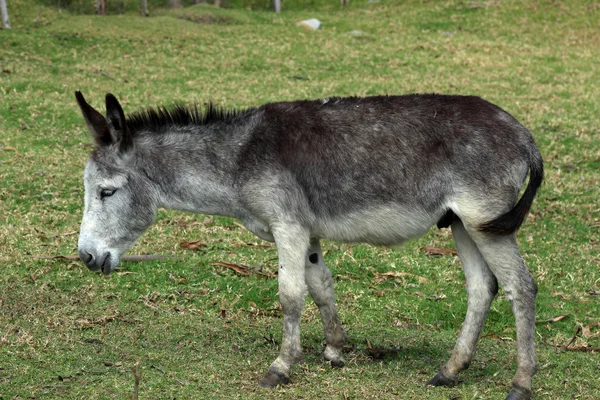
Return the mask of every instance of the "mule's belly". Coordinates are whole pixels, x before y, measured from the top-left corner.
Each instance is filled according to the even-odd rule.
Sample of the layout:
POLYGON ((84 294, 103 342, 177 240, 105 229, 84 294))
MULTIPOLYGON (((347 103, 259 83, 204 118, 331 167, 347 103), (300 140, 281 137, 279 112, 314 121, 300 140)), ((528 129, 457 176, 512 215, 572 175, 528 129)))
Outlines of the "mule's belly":
MULTIPOLYGON (((394 205, 390 206, 379 206, 357 211, 341 214, 334 217, 312 217, 313 222, 311 226, 307 227, 311 238, 320 238, 342 242, 368 243, 378 245, 399 245, 406 241, 424 235, 443 215, 443 211, 430 213, 418 208, 409 208, 394 205)), ((263 240, 274 242, 271 226, 266 222, 248 215, 240 219, 247 229, 263 240)))
POLYGON ((397 206, 380 206, 364 210, 356 211, 333 217, 318 219, 315 223, 312 230, 312 236, 342 242, 361 242, 379 245, 398 245, 408 240, 422 235, 427 232, 429 228, 437 222, 441 215, 427 213, 420 209, 410 209, 397 206))

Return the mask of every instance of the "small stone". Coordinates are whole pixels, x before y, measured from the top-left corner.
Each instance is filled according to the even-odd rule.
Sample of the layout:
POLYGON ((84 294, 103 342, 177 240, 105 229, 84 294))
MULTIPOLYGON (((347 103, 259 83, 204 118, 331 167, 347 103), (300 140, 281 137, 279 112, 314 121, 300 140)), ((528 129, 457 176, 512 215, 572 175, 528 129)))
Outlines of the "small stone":
POLYGON ((297 26, 300 26, 304 28, 314 30, 323 28, 321 22, 317 19, 313 18, 307 20, 301 21, 297 23, 297 26))

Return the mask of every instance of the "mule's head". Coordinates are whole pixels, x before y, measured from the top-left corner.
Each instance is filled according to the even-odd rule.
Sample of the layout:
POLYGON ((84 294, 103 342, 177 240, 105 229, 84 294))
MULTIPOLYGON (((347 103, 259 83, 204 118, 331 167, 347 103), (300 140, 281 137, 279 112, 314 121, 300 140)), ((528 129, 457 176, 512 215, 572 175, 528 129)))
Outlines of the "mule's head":
POLYGON ((76 92, 76 98, 85 120, 95 142, 96 146, 86 165, 84 175, 85 195, 83 216, 78 244, 79 257, 92 271, 101 270, 108 275, 119 263, 120 257, 134 244, 136 239, 152 224, 157 210, 157 193, 151 182, 144 173, 135 154, 135 146, 122 109, 116 98, 111 94, 106 95, 106 118, 87 103, 80 92, 76 92))

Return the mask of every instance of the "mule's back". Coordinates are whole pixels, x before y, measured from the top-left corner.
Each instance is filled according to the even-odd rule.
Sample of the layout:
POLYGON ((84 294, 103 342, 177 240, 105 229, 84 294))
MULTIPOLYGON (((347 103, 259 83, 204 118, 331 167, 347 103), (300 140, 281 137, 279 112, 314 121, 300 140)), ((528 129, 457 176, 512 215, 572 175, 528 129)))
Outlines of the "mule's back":
MULTIPOLYGON (((260 108, 263 117, 240 160, 245 170, 252 171, 259 167, 272 168, 274 174, 288 173, 299 187, 308 207, 321 224, 320 228, 335 239, 361 241, 360 237, 348 237, 340 231, 368 232, 370 227, 350 222, 376 218, 382 222, 377 230, 382 237, 391 233, 380 226, 397 225, 401 221, 413 221, 415 226, 396 234, 404 239, 421 234, 457 204, 472 204, 475 199, 485 196, 490 216, 499 215, 512 207, 529 169, 530 153, 538 152, 529 132, 504 110, 477 97, 431 95, 411 95, 407 96, 382 96, 362 98, 341 98, 268 104, 260 108), (343 219, 348 229, 331 229, 333 220, 343 219)), ((381 237, 374 242, 389 243, 381 237)), ((401 238, 389 238, 393 242, 401 238)))

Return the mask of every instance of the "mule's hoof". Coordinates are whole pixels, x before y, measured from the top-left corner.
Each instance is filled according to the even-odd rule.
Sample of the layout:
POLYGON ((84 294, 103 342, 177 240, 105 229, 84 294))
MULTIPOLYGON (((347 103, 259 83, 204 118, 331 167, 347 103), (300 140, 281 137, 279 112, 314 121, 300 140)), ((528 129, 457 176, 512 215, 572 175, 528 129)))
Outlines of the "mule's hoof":
POLYGON ((532 392, 530 389, 517 385, 513 385, 510 391, 507 396, 505 400, 528 400, 532 399, 532 392))
POLYGON ((273 369, 269 369, 269 370, 260 382, 260 386, 267 388, 275 387, 281 385, 288 384, 290 381, 289 377, 285 374, 280 372, 273 369))
POLYGON ((456 385, 457 381, 455 378, 451 378, 446 376, 441 372, 443 371, 438 371, 438 372, 427 384, 427 386, 444 386, 448 387, 456 385))
POLYGON ((345 366, 345 364, 342 353, 342 349, 336 349, 328 345, 325 350, 323 355, 324 359, 330 363, 332 367, 341 368, 345 366))
POLYGON ((339 368, 341 368, 345 366, 345 363, 343 359, 339 359, 335 360, 329 360, 332 367, 339 368))

